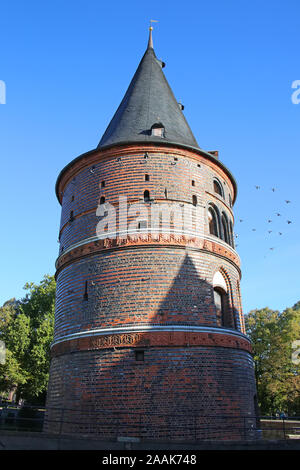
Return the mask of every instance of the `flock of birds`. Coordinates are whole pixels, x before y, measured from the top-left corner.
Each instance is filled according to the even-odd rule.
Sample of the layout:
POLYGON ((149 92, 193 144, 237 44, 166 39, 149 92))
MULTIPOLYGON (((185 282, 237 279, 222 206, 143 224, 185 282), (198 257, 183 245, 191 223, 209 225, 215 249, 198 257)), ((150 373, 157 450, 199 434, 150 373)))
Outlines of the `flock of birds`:
MULTIPOLYGON (((271 225, 269 225, 270 229, 266 230, 269 235, 272 233, 276 233, 280 236, 284 235, 285 234, 281 231, 277 231, 275 227, 271 225)), ((282 221, 283 219, 283 214, 277 211, 278 212, 274 212, 275 217, 282 217, 282 221)), ((272 224, 274 221, 274 219, 269 218, 265 221, 269 224, 272 224)), ((288 219, 284 222, 288 225, 292 224, 293 222, 292 220, 288 219)), ((285 199, 285 204, 291 204, 292 200, 285 199)), ((255 188, 258 192, 261 188, 261 187, 255 184, 255 188)), ((244 219, 243 218, 239 218, 239 223, 243 223, 244 219)), ((272 187, 271 190, 274 194, 276 190, 276 188, 272 187)), ((269 250, 272 251, 276 248, 274 247, 269 247, 269 250)), ((238 239, 239 235, 236 233, 234 238, 238 239)), ((258 230, 255 228, 250 229, 254 232, 258 230)), ((238 247, 238 243, 235 243, 235 247, 238 247)))

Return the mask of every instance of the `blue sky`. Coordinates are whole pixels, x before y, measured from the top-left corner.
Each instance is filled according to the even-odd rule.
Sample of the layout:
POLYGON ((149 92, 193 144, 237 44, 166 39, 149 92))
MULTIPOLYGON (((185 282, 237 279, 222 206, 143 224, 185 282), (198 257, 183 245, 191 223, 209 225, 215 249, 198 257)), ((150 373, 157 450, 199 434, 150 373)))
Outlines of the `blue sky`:
POLYGON ((299 276, 300 240, 299 153, 300 106, 292 103, 292 82, 300 78, 299 56, 300 32, 300 1, 211 1, 124 1, 105 2, 92 0, 38 1, 12 1, 1 4, 0 29, 1 50, 0 77, 7 85, 6 105, 0 104, 0 136, 2 224, 0 233, 1 253, 1 277, 0 304, 12 297, 21 298, 24 294, 23 286, 28 281, 39 282, 45 273, 53 274, 58 250, 58 233, 60 210, 54 191, 55 181, 60 170, 75 157, 97 145, 124 93, 145 50, 150 19, 159 20, 154 26, 154 46, 157 56, 166 62, 165 74, 176 96, 185 106, 184 113, 200 146, 207 150, 219 150, 220 159, 232 172, 238 183, 238 196, 235 209, 238 250, 242 261, 242 294, 244 311, 265 306, 280 310, 292 305, 300 299, 299 276))

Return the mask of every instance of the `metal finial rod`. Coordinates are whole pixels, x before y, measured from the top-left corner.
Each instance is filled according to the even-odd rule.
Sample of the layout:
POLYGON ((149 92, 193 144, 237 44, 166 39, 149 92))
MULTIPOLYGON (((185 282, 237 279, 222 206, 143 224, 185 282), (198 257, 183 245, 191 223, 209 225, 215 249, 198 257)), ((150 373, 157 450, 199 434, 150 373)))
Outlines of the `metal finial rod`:
POLYGON ((149 48, 153 48, 153 44, 152 33, 153 29, 152 24, 154 22, 159 22, 156 20, 150 20, 149 34, 148 47, 149 48))

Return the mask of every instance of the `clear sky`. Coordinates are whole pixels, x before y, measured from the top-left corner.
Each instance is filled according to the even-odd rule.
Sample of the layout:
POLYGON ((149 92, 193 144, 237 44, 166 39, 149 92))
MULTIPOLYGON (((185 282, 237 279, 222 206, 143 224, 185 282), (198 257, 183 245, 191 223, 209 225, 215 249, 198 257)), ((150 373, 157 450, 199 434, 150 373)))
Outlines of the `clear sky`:
POLYGON ((154 26, 154 46, 157 57, 166 61, 165 74, 176 96, 185 106, 184 113, 200 146, 207 150, 219 150, 220 159, 232 172, 238 183, 238 197, 235 206, 237 246, 242 262, 242 293, 244 312, 266 306, 280 311, 300 300, 299 275, 300 241, 299 190, 300 104, 292 104, 292 82, 300 79, 299 53, 300 35, 300 0, 232 1, 166 0, 105 2, 100 0, 5 1, 1 4, 0 27, 0 79, 6 83, 6 104, 0 104, 1 210, 1 226, 0 235, 1 257, 0 304, 12 297, 21 298, 24 294, 23 286, 28 281, 39 282, 45 273, 53 274, 58 250, 57 240, 60 217, 60 207, 55 197, 54 188, 59 171, 75 157, 96 147, 129 84, 146 47, 150 19, 159 20, 154 26))

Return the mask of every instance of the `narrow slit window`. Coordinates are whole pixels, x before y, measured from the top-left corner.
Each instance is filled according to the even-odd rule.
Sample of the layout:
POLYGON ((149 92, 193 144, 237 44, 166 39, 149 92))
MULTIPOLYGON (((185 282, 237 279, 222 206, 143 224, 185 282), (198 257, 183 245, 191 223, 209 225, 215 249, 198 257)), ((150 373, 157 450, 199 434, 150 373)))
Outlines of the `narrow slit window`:
POLYGON ((104 188, 105 187, 105 183, 104 179, 101 183, 101 187, 104 188))
POLYGON ((105 198, 103 195, 100 199, 100 205, 103 205, 105 202, 105 198))
POLYGON ((85 282, 85 286, 83 298, 86 302, 88 299, 88 294, 87 290, 88 284, 86 280, 85 282))
POLYGON ((194 206, 197 206, 197 197, 198 196, 194 195, 192 197, 192 202, 194 206))
POLYGON ((150 177, 149 174, 145 174, 145 181, 150 181, 150 177))

